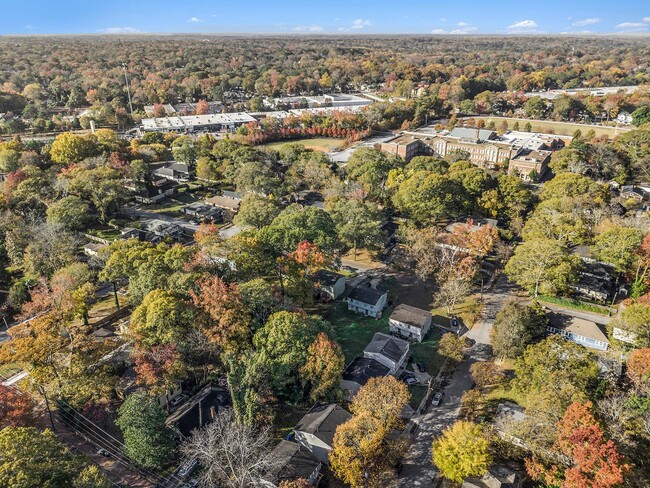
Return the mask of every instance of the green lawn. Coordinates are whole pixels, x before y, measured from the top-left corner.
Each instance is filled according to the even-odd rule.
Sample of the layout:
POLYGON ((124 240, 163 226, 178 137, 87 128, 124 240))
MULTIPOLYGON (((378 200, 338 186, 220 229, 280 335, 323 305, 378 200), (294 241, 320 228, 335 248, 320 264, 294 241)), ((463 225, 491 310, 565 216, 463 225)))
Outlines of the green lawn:
POLYGON ((388 319, 390 314, 390 310, 385 311, 381 319, 374 319, 348 310, 345 302, 337 301, 325 318, 332 324, 335 339, 341 346, 345 355, 346 363, 348 363, 358 356, 362 355, 364 349, 376 332, 381 332, 388 333, 389 329, 388 324, 388 319))
MULTIPOLYGON (((365 348, 376 332, 389 333, 388 319, 392 311, 390 308, 384 311, 381 319, 374 319, 348 310, 346 302, 336 302, 325 317, 332 325, 335 340, 340 344, 345 355, 346 363, 350 362, 356 357, 362 355, 365 348)), ((414 361, 422 363, 429 374, 435 377, 439 370, 441 360, 437 353, 438 342, 440 335, 438 328, 432 327, 427 339, 421 343, 411 343, 410 352, 414 361)))
POLYGON ((593 126, 577 123, 561 122, 546 120, 525 119, 502 117, 484 117, 479 116, 475 117, 467 117, 464 119, 472 119, 475 121, 484 120, 487 126, 490 122, 494 122, 497 129, 504 120, 508 122, 510 130, 512 129, 515 123, 519 121, 520 130, 524 130, 526 123, 530 122, 533 132, 548 132, 549 129, 554 131, 555 134, 572 136, 577 129, 581 130, 583 137, 589 130, 594 129, 596 136, 607 135, 610 139, 631 129, 626 128, 599 126, 593 126))
POLYGON ((425 395, 427 390, 427 386, 421 386, 413 385, 409 387, 409 391, 411 395, 409 404, 414 410, 417 409, 425 395))
POLYGON ((286 141, 281 141, 265 144, 260 147, 270 148, 268 149, 278 150, 283 146, 289 144, 301 144, 308 148, 325 152, 329 152, 334 149, 343 146, 345 140, 338 138, 306 138, 304 139, 298 139, 286 141))

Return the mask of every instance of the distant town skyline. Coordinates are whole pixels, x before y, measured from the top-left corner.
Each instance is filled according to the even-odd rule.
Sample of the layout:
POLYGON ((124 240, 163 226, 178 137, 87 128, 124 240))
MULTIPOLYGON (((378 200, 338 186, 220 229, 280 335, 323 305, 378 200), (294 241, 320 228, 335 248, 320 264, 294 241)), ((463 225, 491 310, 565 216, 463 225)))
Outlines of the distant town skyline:
POLYGON ((73 34, 128 34, 185 33, 228 34, 238 33, 273 34, 432 34, 437 35, 520 34, 623 34, 650 35, 650 5, 644 6, 637 0, 622 0, 614 2, 580 0, 571 2, 552 0, 527 5, 511 0, 490 2, 466 2, 460 7, 452 2, 406 0, 398 3, 382 0, 345 2, 338 0, 316 4, 308 2, 250 0, 246 2, 225 2, 214 0, 190 0, 182 2, 172 2, 165 0, 115 0, 103 2, 72 0, 28 0, 19 2, 6 2, 0 21, 0 35, 73 34))

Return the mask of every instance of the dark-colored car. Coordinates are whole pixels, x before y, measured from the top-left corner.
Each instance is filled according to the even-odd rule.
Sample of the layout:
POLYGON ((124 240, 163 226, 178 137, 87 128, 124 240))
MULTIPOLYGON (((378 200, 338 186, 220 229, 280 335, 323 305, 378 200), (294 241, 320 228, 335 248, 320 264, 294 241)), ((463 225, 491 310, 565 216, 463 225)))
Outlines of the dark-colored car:
POLYGON ((414 362, 415 369, 416 367, 419 372, 424 372, 426 371, 424 367, 421 363, 417 362, 415 364, 414 362))

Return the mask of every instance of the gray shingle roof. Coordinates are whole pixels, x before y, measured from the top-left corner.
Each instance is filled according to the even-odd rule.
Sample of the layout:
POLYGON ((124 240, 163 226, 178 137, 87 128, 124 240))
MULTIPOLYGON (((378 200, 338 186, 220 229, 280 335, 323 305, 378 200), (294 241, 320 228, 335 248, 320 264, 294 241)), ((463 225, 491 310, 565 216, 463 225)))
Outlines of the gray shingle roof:
POLYGON ((391 320, 393 320, 420 328, 425 327, 431 316, 431 312, 404 304, 399 304, 394 310, 390 317, 391 320))
POLYGON ((373 359, 362 357, 357 357, 347 367, 342 376, 343 380, 354 382, 362 386, 366 384, 370 378, 379 377, 383 377, 389 374, 390 369, 384 365, 373 359))
POLYGON ((368 344, 364 350, 364 352, 379 354, 389 359, 394 362, 396 362, 408 351, 409 347, 408 342, 400 339, 394 338, 386 334, 379 332, 374 334, 372 341, 368 344))
POLYGON ((383 295, 388 292, 365 286, 357 286, 352 292, 349 296, 351 299, 374 306, 375 306, 383 295))
POLYGON ((308 433, 313 435, 328 445, 332 445, 334 434, 337 427, 351 418, 351 414, 337 404, 316 404, 300 421, 295 427, 294 430, 308 433))

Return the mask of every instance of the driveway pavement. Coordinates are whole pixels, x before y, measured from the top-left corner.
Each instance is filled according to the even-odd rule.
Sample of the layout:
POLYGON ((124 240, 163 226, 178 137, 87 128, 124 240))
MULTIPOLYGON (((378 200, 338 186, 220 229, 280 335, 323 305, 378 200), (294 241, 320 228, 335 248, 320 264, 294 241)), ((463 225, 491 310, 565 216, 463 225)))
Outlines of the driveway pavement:
POLYGON ((460 401, 464 393, 474 386, 469 372, 471 365, 478 361, 486 361, 491 357, 490 332, 497 313, 510 298, 510 294, 514 288, 504 276, 499 276, 491 289, 483 293, 484 305, 481 318, 465 336, 475 341, 466 358, 456 369, 448 386, 443 390, 444 395, 441 403, 438 407, 431 405, 425 414, 414 417, 414 421, 418 426, 413 438, 413 442, 402 461, 404 466, 399 479, 399 487, 431 487, 433 481, 437 475, 437 471, 432 462, 431 448, 433 440, 441 434, 444 429, 454 423, 460 411, 460 401))

